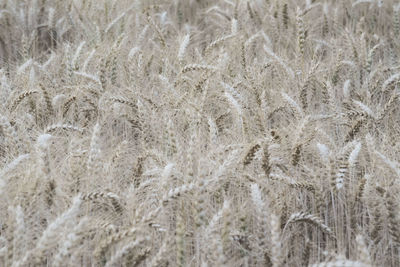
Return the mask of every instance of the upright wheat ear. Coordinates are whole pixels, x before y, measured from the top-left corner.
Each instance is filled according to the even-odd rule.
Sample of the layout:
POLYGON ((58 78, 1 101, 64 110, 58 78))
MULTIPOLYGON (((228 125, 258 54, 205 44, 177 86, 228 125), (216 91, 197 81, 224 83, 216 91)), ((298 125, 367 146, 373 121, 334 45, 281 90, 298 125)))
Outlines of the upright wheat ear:
POLYGON ((395 243, 398 247, 400 244, 400 219, 398 215, 399 213, 400 208, 398 204, 396 202, 394 197, 388 192, 386 192, 386 205, 389 215, 389 232, 395 243))
POLYGON ((304 26, 303 16, 303 12, 301 12, 300 8, 298 8, 296 14, 296 20, 298 35, 298 45, 299 51, 301 55, 304 55, 305 42, 306 38, 306 34, 304 26))
POLYGON ((93 177, 93 178, 97 176, 100 172, 100 170, 101 166, 99 162, 101 149, 100 151, 100 130, 101 128, 99 123, 96 123, 96 124, 93 129, 91 141, 90 146, 89 155, 87 163, 87 167, 88 171, 93 177))
POLYGON ((176 231, 176 235, 177 255, 177 266, 181 267, 185 266, 185 243, 184 239, 185 231, 185 226, 183 221, 181 217, 179 215, 177 219, 176 231))
POLYGON ((272 245, 271 254, 272 255, 271 259, 273 266, 277 267, 282 265, 282 260, 283 262, 282 255, 282 251, 280 237, 280 231, 281 231, 280 227, 280 223, 278 218, 275 214, 271 214, 270 218, 271 232, 271 247, 272 245))
POLYGON ((183 62, 184 57, 188 46, 190 41, 190 34, 186 34, 182 41, 181 42, 179 49, 178 56, 178 60, 181 62, 183 62))

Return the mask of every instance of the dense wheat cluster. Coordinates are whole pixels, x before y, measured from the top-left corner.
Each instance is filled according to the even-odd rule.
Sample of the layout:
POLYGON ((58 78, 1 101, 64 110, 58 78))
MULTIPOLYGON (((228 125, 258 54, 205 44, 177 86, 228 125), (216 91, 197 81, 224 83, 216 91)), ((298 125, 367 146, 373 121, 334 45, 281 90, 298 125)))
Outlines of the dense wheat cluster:
POLYGON ((0 266, 308 266, 400 266, 400 57, 400 5, 394 0, 307 0, 135 0, 0 0, 0 266))

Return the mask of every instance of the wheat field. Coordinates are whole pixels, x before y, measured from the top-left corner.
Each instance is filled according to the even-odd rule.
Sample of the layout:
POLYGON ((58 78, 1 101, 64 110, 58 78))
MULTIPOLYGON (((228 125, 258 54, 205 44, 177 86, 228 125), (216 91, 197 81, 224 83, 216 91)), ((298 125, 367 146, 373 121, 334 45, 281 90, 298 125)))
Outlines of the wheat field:
POLYGON ((361 266, 400 266, 400 2, 393 0, 109 0, 0 0, 0 266, 244 266, 361 266))

